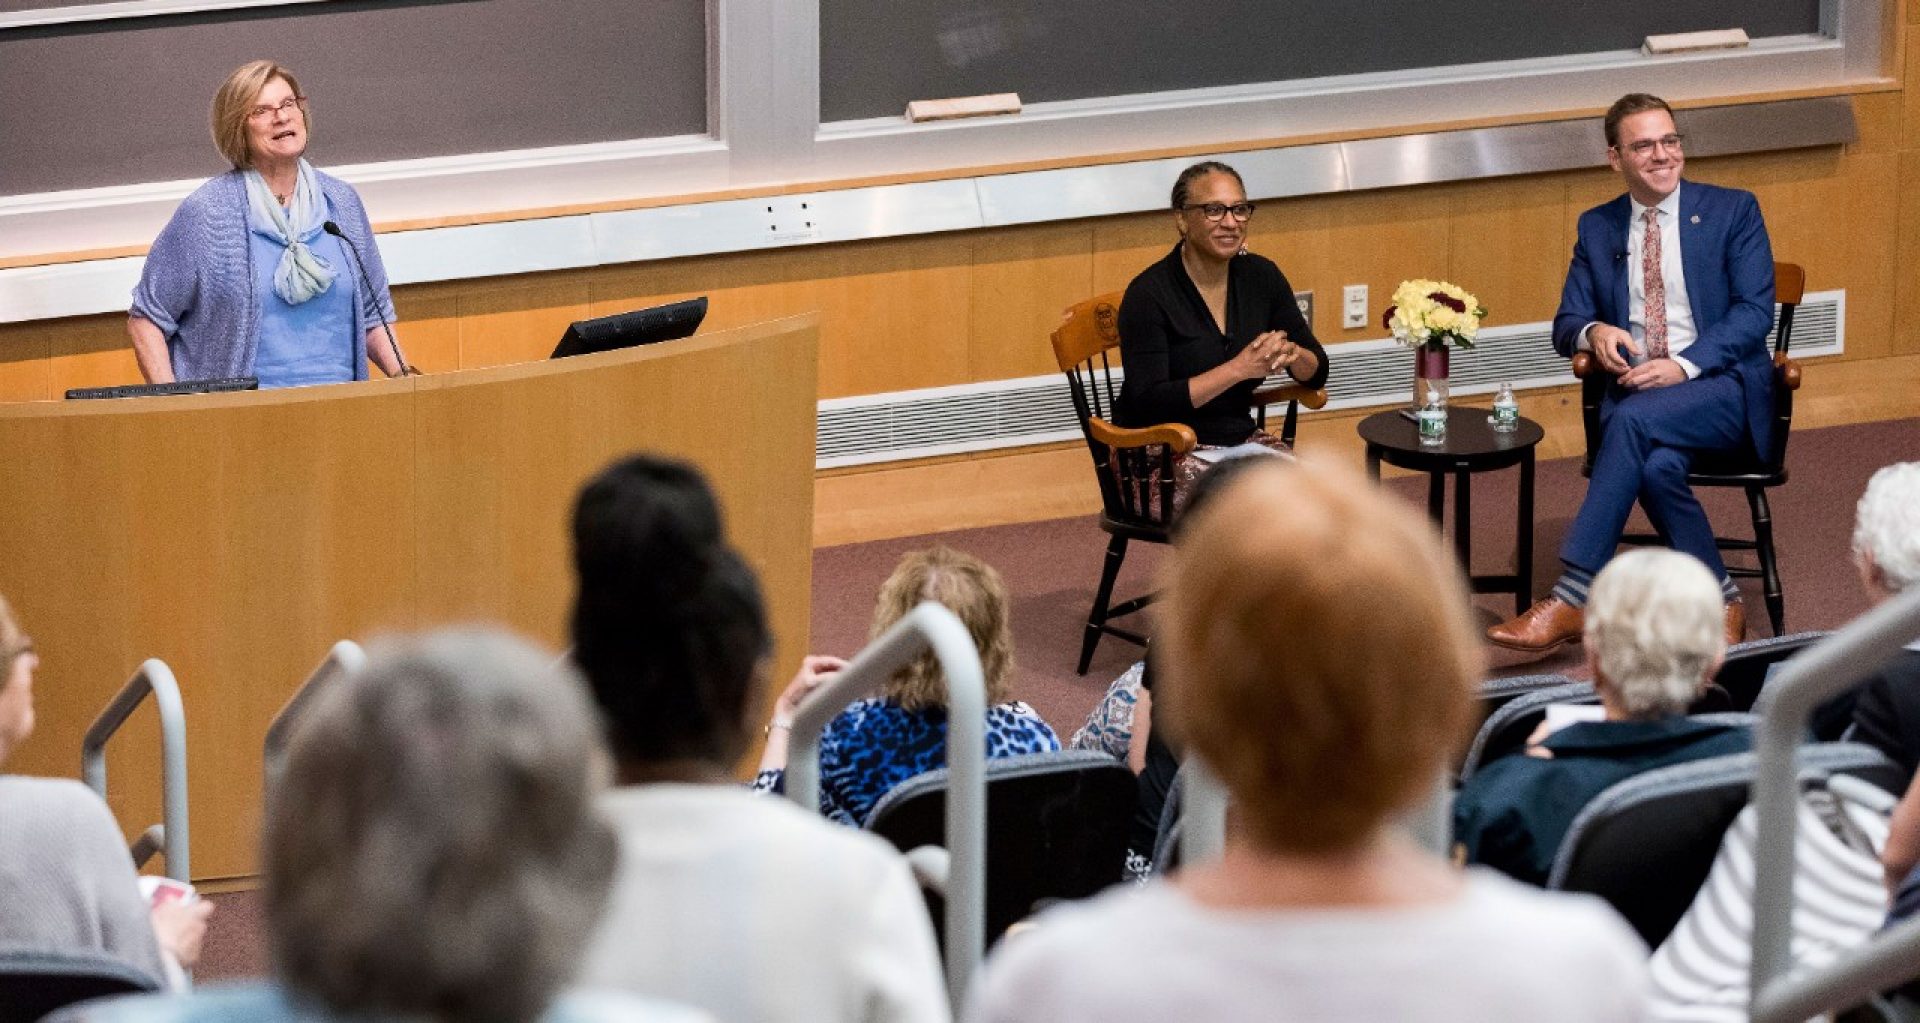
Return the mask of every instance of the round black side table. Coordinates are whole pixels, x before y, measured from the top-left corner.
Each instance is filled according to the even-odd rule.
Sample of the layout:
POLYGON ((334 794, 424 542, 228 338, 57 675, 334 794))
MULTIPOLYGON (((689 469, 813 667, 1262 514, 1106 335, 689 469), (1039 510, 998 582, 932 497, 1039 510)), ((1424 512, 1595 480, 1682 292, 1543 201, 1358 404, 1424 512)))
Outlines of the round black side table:
POLYGON ((1438 526, 1443 520, 1447 474, 1455 476, 1455 515, 1454 542, 1458 559, 1475 593, 1514 593, 1516 614, 1524 612, 1531 603, 1535 450, 1545 434, 1541 426, 1523 417, 1514 431, 1503 433, 1494 431, 1485 408, 1451 407, 1448 412, 1448 428, 1442 444, 1422 445, 1410 414, 1397 409, 1372 415, 1358 423, 1358 433, 1365 443, 1368 473, 1377 482, 1382 462, 1429 475, 1428 512, 1438 526), (1469 477, 1475 473, 1496 470, 1516 465, 1520 467, 1515 575, 1471 575, 1471 495, 1469 477))

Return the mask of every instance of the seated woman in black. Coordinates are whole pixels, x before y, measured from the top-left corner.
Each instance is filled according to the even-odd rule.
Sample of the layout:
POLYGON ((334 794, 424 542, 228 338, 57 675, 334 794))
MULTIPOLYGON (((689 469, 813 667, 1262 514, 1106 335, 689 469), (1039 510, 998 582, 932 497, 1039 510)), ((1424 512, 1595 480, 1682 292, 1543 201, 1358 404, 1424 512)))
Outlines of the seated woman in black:
MULTIPOLYGON (((1305 387, 1320 388, 1327 379, 1327 356, 1294 301, 1292 286, 1272 261, 1244 250, 1247 223, 1253 211, 1238 173, 1223 163, 1208 161, 1184 169, 1172 189, 1172 206, 1180 239, 1167 256, 1138 275, 1126 289, 1117 326, 1126 374, 1116 417, 1122 426, 1137 427, 1176 421, 1192 427, 1201 446, 1228 447, 1250 442, 1285 451, 1281 440, 1256 429, 1249 398, 1266 377, 1284 370, 1305 387)), ((1206 462, 1188 455, 1175 468, 1178 505, 1206 462)))

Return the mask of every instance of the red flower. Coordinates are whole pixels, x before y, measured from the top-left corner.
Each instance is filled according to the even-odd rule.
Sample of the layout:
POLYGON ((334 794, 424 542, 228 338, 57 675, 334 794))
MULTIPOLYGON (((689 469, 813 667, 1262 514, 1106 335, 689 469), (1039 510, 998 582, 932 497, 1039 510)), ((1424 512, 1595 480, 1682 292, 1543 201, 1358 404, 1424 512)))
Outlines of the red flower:
POLYGON ((1384 310, 1381 321, 1383 329, 1391 331, 1391 321, 1394 315, 1397 310, 1397 306, 1391 305, 1384 310))
POLYGON ((1432 293, 1428 297, 1435 302, 1451 309, 1457 313, 1466 313, 1465 303, 1443 292, 1437 291, 1432 293))

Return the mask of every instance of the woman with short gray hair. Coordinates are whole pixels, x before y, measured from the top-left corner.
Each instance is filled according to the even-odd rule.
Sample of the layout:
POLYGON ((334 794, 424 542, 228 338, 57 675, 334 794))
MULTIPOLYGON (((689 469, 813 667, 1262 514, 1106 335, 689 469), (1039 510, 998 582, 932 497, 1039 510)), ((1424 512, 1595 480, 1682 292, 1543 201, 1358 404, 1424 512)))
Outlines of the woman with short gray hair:
POLYGON ((1596 580, 1590 594, 1584 636, 1596 683, 1605 704, 1623 720, 1652 720, 1685 714, 1723 658, 1725 650, 1721 589, 1701 562, 1669 550, 1646 549, 1619 557, 1619 568, 1596 580))
POLYGON ((1692 556, 1666 549, 1646 548, 1615 556, 1594 580, 1586 609, 1584 647, 1605 718, 1571 724, 1538 738, 1522 755, 1511 755, 1480 768, 1459 790, 1454 804, 1454 835, 1464 857, 1536 884, 1545 883, 1565 834, 1585 804, 1610 786, 1647 770, 1750 749, 1749 727, 1685 716, 1725 657, 1723 593, 1709 570, 1692 556))
POLYGON ((392 1019, 509 1023, 614 1020, 698 1020, 705 1016, 622 995, 557 994, 577 970, 579 957, 600 914, 616 859, 615 837, 591 809, 605 769, 597 722, 577 676, 523 641, 489 629, 455 629, 385 645, 364 668, 322 689, 294 726, 284 772, 269 796, 262 843, 267 924, 278 984, 205 993, 183 1001, 129 1000, 88 1015, 90 1021, 157 1021, 392 1019))

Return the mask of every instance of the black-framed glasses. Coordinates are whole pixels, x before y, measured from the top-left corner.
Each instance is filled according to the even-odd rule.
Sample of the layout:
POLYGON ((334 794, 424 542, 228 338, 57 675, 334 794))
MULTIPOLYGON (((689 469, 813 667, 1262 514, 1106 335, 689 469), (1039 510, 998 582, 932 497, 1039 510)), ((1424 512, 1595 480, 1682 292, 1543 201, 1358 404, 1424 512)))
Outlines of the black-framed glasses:
POLYGON ((1656 145, 1670 152, 1682 152, 1686 136, 1676 133, 1657 138, 1639 140, 1622 147, 1637 158, 1646 158, 1654 152, 1656 145))
POLYGON ((1234 204, 1225 204, 1216 202, 1196 204, 1185 204, 1180 207, 1181 211, 1199 210, 1207 221, 1217 223, 1230 213, 1236 221, 1245 222, 1252 216, 1256 208, 1253 202, 1242 201, 1234 204))
POLYGON ((256 121, 268 118, 277 113, 291 114, 295 109, 304 109, 307 99, 303 96, 291 96, 277 104, 261 104, 250 109, 247 115, 248 120, 256 121))

